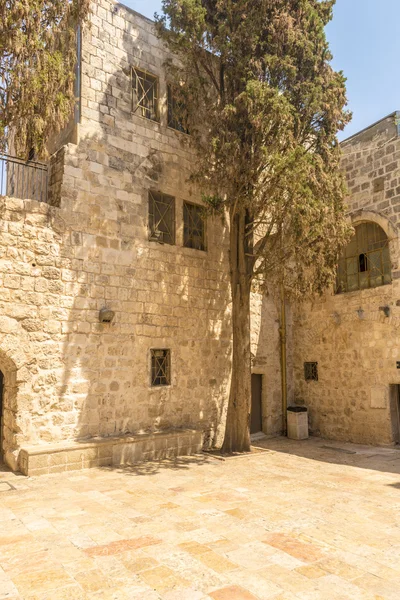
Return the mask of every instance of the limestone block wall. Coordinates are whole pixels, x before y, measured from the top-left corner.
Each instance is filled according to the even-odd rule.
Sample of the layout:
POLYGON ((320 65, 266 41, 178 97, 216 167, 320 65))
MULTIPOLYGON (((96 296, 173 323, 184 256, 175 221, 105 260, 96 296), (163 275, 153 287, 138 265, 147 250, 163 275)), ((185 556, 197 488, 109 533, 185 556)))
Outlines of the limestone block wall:
POLYGON ((187 148, 186 136, 167 128, 165 117, 166 84, 163 65, 166 54, 155 37, 150 22, 123 8, 116 14, 113 3, 102 0, 93 4, 92 26, 83 33, 82 90, 82 117, 78 144, 69 144, 58 155, 50 189, 60 194, 60 207, 1 198, 0 368, 5 376, 4 421, 2 445, 7 461, 15 467, 20 446, 48 444, 97 436, 106 436, 188 426, 204 431, 206 444, 215 441, 229 382, 231 337, 227 259, 226 224, 219 219, 207 218, 207 252, 183 247, 183 200, 201 202, 200 194, 187 183, 192 158, 187 148), (160 77, 161 123, 149 121, 131 113, 131 66, 136 64, 160 77), (175 196, 176 245, 161 245, 148 239, 148 191, 152 189, 175 196), (152 388, 150 384, 150 349, 171 349, 172 385, 152 388), (99 310, 106 306, 117 314, 111 325, 99 324, 99 310))
POLYGON ((349 195, 348 201, 349 217, 354 225, 367 221, 375 222, 382 227, 388 236, 392 267, 392 284, 376 288, 335 295, 331 289, 321 298, 300 307, 295 311, 294 334, 295 399, 309 408, 311 431, 324 437, 370 444, 388 444, 398 441, 396 398, 392 386, 400 383, 400 372, 396 364, 400 359, 400 278, 398 229, 400 209, 400 142, 395 114, 344 142, 343 167, 347 176, 349 195), (304 381, 304 362, 318 362, 318 381, 304 381), (388 317, 383 310, 384 306, 389 308, 388 317))
POLYGON ((214 250, 207 254, 150 245, 144 232, 140 239, 111 237, 107 230, 111 224, 105 220, 105 229, 90 225, 85 214, 57 208, 41 203, 2 198, 0 202, 1 218, 0 257, 0 368, 5 376, 3 449, 10 464, 21 446, 169 428, 189 426, 206 432, 209 442, 214 441, 229 380, 230 336, 226 274, 220 270, 221 248, 213 236, 213 225, 210 220, 208 231, 214 250), (160 388, 150 386, 150 348, 170 348, 172 355, 172 386, 160 388), (115 323, 99 324, 99 310, 105 305, 116 312, 115 323))
MULTIPOLYGON (((82 34, 81 121, 70 142, 54 155, 50 179, 50 204, 0 197, 0 370, 5 374, 3 449, 7 462, 16 468, 20 447, 52 445, 100 436, 116 436, 176 428, 191 428, 203 431, 206 446, 221 440, 230 379, 231 337, 227 223, 220 217, 206 217, 206 252, 183 247, 183 201, 201 203, 201 193, 188 182, 192 160, 187 136, 167 127, 166 82, 164 64, 168 54, 154 34, 153 23, 134 12, 107 0, 93 2, 92 24, 82 34), (176 245, 161 244, 149 240, 148 195, 150 190, 175 196, 176 245), (159 77, 160 122, 150 121, 132 112, 131 69, 134 65, 159 77), (150 350, 159 348, 171 350, 171 385, 157 388, 150 385, 150 350), (112 324, 99 324, 99 310, 106 307, 116 313, 112 324)), ((255 294, 253 305, 253 372, 264 374, 264 432, 280 433, 281 413, 278 315, 270 311, 268 302, 255 294)))

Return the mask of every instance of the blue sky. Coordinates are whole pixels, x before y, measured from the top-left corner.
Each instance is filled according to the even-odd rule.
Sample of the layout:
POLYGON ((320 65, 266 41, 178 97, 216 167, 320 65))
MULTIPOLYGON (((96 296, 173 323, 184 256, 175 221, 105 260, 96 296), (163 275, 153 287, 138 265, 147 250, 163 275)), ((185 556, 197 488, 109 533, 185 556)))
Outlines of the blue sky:
MULTIPOLYGON (((400 76, 398 67, 400 55, 399 0, 337 0, 333 21, 326 27, 331 49, 334 56, 333 65, 335 69, 344 71, 347 81, 349 107, 353 113, 353 119, 340 138, 349 136, 396 110, 400 110, 400 76)), ((161 12, 161 0, 124 0, 122 3, 151 18, 156 11, 161 12)))

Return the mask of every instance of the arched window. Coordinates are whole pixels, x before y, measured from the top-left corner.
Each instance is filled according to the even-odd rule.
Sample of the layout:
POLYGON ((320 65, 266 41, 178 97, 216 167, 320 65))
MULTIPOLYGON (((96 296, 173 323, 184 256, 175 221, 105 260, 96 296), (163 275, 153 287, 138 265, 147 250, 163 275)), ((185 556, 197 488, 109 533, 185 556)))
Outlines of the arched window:
POLYGON ((391 283, 391 267, 389 249, 389 240, 383 229, 377 224, 370 222, 366 222, 355 227, 355 233, 351 240, 344 250, 339 262, 338 269, 336 293, 341 293, 377 287, 383 285, 391 283))

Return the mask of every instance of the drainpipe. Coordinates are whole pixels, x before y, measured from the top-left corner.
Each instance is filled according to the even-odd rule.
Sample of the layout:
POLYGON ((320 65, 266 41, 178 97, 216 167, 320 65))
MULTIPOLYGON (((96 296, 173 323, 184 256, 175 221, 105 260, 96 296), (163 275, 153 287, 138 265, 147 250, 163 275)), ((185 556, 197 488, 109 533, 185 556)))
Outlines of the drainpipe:
POLYGON ((286 337, 286 314, 285 295, 284 286, 282 282, 281 287, 281 325, 280 330, 281 352, 281 377, 282 399, 282 425, 283 435, 287 435, 287 350, 286 346, 287 342, 286 337))

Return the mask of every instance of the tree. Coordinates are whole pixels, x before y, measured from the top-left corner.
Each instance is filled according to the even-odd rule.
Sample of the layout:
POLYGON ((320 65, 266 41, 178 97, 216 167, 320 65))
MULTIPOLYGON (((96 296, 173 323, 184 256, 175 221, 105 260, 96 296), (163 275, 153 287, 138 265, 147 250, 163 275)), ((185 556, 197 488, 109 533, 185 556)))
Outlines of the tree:
POLYGON ((62 129, 70 118, 75 101, 74 88, 77 26, 89 16, 90 0, 0 0, 0 150, 4 151, 12 140, 13 149, 18 155, 27 156, 32 150, 39 156, 45 154, 48 138, 62 129))
POLYGON ((229 258, 231 286, 233 339, 232 378, 223 451, 247 451, 250 447, 249 429, 251 386, 250 318, 250 298, 252 283, 259 280, 273 290, 284 284, 286 294, 296 297, 322 292, 334 279, 339 252, 350 234, 344 212, 345 187, 340 170, 340 150, 336 135, 350 119, 346 106, 345 77, 333 70, 324 28, 331 18, 334 0, 163 0, 163 17, 156 16, 158 33, 178 59, 169 63, 170 76, 174 76, 187 112, 187 124, 197 158, 191 178, 202 187, 204 200, 211 208, 228 214, 230 226, 229 258))

